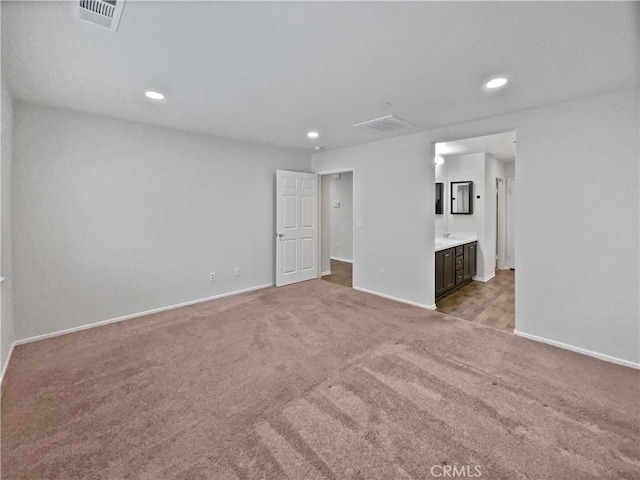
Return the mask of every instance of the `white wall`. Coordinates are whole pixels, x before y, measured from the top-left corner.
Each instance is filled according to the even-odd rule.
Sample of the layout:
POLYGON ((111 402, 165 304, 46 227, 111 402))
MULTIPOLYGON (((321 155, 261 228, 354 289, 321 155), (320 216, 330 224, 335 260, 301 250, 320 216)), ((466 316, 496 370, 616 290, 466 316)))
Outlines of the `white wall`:
POLYGON ((510 160, 508 161, 503 161, 503 169, 505 177, 505 180, 509 178, 516 178, 515 167, 515 160, 510 160))
POLYGON ((630 362, 640 363, 640 244, 639 231, 640 203, 638 130, 639 126, 639 97, 637 89, 608 94, 380 141, 364 145, 320 153, 313 156, 314 171, 355 167, 357 174, 356 222, 362 221, 362 229, 356 229, 354 285, 425 305, 434 304, 434 192, 433 143, 517 130, 518 146, 518 182, 516 231, 518 246, 516 270, 516 329, 523 333, 630 362), (379 278, 378 268, 385 266, 384 280, 379 278))
POLYGON ((492 262, 488 260, 490 236, 486 228, 486 214, 485 216, 487 198, 485 194, 486 188, 486 161, 484 152, 475 154, 455 155, 445 157, 447 176, 445 180, 447 187, 447 218, 448 232, 475 232, 478 236, 477 274, 475 278, 483 279, 494 273, 492 262), (450 185, 451 181, 473 181, 473 214, 469 215, 463 214, 451 214, 450 191, 450 185))
POLYGON ((436 235, 445 233, 449 231, 448 224, 448 220, 450 208, 450 203, 447 162, 440 164, 435 164, 435 183, 443 183, 443 213, 435 215, 435 227, 436 235))
POLYGON ((330 236, 331 240, 330 257, 334 259, 349 261, 353 261, 353 172, 345 172, 340 174, 340 178, 336 179, 333 175, 329 175, 330 179, 331 199, 331 206, 330 211, 331 219, 330 236), (338 209, 332 204, 337 201, 341 203, 338 209))
POLYGON ((271 283, 274 278, 274 178, 276 169, 309 171, 310 157, 307 152, 267 147, 127 122, 64 110, 15 102, 14 171, 14 259, 16 336, 22 339, 175 304, 271 283), (216 271, 217 281, 209 282, 210 271, 216 271), (232 275, 235 267, 240 267, 240 277, 232 275))
POLYGON ((3 78, 0 87, 1 98, 0 103, 1 110, 0 167, 0 276, 5 277, 0 286, 0 372, 4 371, 12 345, 15 339, 13 308, 13 283, 12 260, 12 221, 11 216, 12 194, 11 176, 12 166, 13 109, 13 102, 3 78))
POLYGON ((329 151, 314 156, 313 165, 315 172, 353 169, 358 188, 354 189, 355 214, 353 287, 397 297, 426 306, 434 305, 434 264, 428 257, 434 254, 434 189, 435 177, 433 165, 434 151, 433 146, 425 140, 424 134, 419 133, 353 147, 329 151))

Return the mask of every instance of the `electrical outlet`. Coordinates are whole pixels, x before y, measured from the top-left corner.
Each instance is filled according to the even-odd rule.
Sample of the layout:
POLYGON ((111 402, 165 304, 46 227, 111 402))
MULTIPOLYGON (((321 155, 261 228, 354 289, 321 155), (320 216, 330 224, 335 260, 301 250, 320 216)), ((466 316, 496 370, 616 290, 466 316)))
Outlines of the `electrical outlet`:
POLYGON ((234 275, 235 277, 239 277, 240 275, 240 270, 239 268, 235 268, 234 271, 234 275))
POLYGON ((210 272, 209 276, 210 280, 211 281, 215 281, 216 279, 216 273, 214 272, 210 272))
POLYGON ((380 279, 384 279, 384 269, 380 269, 379 272, 379 277, 380 279))

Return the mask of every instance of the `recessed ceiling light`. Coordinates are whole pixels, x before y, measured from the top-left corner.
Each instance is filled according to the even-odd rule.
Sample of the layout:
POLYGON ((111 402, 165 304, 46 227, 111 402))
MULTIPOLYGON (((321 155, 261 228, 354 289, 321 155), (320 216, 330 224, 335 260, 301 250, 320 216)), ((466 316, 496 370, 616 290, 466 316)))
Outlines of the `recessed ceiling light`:
POLYGON ((507 84, 508 83, 508 79, 504 77, 497 77, 488 81, 485 86, 489 89, 494 89, 499 88, 507 84))
POLYGON ((310 131, 307 133, 307 137, 311 139, 314 139, 319 137, 319 133, 316 131, 310 131))
POLYGON ((153 91, 146 91, 145 94, 145 96, 151 99, 156 100, 162 100, 165 98, 163 94, 159 92, 153 91))

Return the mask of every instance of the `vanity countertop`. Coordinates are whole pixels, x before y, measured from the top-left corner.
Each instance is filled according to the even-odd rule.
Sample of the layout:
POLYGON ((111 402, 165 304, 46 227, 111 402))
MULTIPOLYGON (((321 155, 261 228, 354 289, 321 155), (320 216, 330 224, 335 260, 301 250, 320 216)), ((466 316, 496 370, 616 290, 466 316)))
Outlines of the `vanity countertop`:
POLYGON ((466 233, 452 233, 449 237, 437 236, 435 239, 435 252, 459 246, 465 244, 477 241, 477 233, 466 233))

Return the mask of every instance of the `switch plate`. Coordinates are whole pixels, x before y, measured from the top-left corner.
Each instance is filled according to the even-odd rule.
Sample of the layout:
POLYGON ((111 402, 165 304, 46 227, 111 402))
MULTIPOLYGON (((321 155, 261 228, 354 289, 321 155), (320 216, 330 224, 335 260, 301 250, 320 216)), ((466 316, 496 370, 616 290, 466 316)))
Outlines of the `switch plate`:
POLYGON ((341 204, 340 201, 333 201, 333 207, 336 208, 340 208, 341 204))
POLYGON ((237 266, 234 270, 234 275, 235 277, 239 277, 240 275, 240 270, 237 266))

